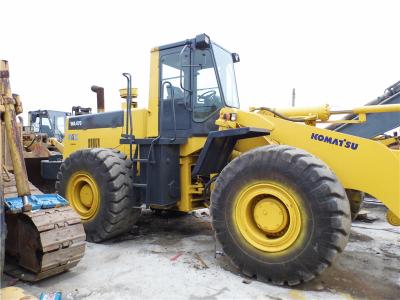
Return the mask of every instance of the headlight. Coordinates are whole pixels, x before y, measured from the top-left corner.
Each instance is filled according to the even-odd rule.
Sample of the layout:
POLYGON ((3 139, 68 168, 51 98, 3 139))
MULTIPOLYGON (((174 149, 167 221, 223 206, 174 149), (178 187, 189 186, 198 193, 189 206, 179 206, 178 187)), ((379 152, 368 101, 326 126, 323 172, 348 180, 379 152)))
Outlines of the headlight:
POLYGON ((201 49, 205 49, 210 48, 210 42, 211 44, 210 37, 208 35, 204 34, 199 34, 201 35, 197 35, 195 39, 196 47, 196 48, 201 49))

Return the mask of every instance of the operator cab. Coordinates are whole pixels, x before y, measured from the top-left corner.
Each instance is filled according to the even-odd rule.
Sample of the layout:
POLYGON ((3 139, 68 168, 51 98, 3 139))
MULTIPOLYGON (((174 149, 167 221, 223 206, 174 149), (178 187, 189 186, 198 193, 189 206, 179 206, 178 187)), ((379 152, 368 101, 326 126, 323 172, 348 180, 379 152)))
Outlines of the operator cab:
POLYGON ((215 43, 204 33, 193 39, 159 47, 160 59, 160 87, 159 104, 160 102, 159 120, 161 136, 176 139, 194 136, 206 136, 210 131, 217 130, 215 123, 219 116, 219 110, 225 106, 239 108, 239 102, 234 67, 234 63, 239 61, 239 56, 235 53, 231 53, 215 43))
POLYGON ((36 111, 30 111, 28 114, 29 122, 29 126, 34 133, 40 133, 47 134, 48 137, 55 137, 59 142, 63 141, 65 128, 65 120, 66 116, 70 115, 69 113, 60 111, 46 110, 38 110, 36 111))

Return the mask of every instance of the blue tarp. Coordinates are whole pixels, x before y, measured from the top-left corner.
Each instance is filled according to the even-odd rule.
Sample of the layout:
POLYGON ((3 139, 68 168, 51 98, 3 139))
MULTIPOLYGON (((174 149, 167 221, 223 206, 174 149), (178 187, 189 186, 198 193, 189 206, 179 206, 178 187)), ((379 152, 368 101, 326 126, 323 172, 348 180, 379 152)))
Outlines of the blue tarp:
MULTIPOLYGON (((68 201, 60 195, 56 194, 41 194, 39 195, 33 195, 27 196, 29 202, 32 206, 32 211, 37 210, 49 208, 60 207, 69 205, 68 201)), ((11 198, 6 198, 5 201, 6 207, 6 211, 10 211, 13 213, 20 213, 22 210, 23 202, 21 197, 13 197, 11 198)))

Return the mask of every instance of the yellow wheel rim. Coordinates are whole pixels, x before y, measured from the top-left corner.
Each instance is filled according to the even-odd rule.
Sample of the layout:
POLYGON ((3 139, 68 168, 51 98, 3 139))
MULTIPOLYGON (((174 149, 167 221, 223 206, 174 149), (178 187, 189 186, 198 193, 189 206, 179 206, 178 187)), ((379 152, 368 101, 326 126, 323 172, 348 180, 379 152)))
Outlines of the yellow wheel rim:
POLYGON ((96 182, 92 176, 86 172, 80 171, 73 174, 70 179, 68 183, 67 188, 66 197, 71 205, 78 213, 83 221, 88 221, 94 218, 98 211, 100 204, 100 193, 96 182))
POLYGON ((302 225, 300 209, 294 193, 290 190, 277 183, 258 183, 247 187, 237 196, 234 212, 234 217, 237 228, 246 241, 258 249, 267 252, 278 252, 289 248, 296 240, 299 237, 302 225))

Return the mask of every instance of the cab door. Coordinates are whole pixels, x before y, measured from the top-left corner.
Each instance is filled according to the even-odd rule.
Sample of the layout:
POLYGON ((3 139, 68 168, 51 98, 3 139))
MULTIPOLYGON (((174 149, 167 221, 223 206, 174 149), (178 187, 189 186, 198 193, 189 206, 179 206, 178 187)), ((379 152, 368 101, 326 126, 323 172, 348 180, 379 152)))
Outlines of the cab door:
POLYGON ((197 136, 206 136, 211 131, 219 129, 215 123, 219 116, 219 112, 223 105, 222 97, 217 79, 213 55, 211 49, 205 49, 203 50, 197 49, 192 52, 192 92, 192 135, 197 136))
POLYGON ((172 139, 179 138, 185 138, 190 136, 191 128, 191 95, 190 91, 191 83, 191 51, 189 47, 180 46, 172 48, 160 50, 160 96, 159 105, 160 131, 163 138, 167 137, 172 139))
POLYGON ((214 123, 219 117, 219 112, 223 105, 222 97, 217 79, 213 54, 211 49, 194 49, 188 46, 181 46, 177 47, 160 50, 160 108, 159 112, 160 118, 160 131, 162 137, 177 138, 186 138, 192 136, 207 136, 209 132, 219 129, 214 123))

